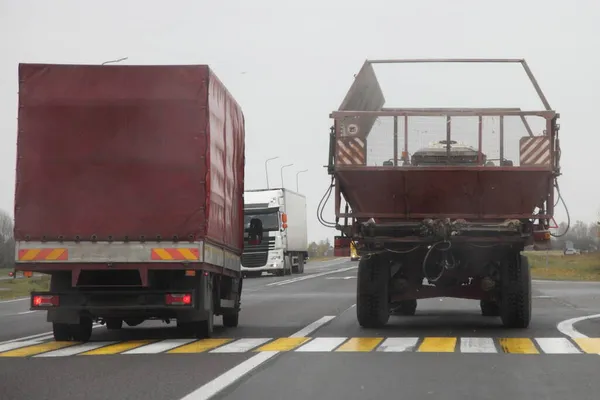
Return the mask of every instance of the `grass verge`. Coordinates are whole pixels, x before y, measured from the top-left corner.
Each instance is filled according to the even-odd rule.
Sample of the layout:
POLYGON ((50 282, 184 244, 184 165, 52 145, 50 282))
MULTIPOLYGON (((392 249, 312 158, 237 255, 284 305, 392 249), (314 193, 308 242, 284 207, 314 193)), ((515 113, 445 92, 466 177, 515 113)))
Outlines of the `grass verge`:
POLYGON ((523 254, 528 257, 531 269, 533 279, 567 280, 582 281, 600 281, 600 253, 592 253, 577 255, 570 255, 566 256, 561 252, 556 252, 552 251, 546 252, 540 251, 538 252, 524 252, 523 254))
POLYGON ((42 277, 23 278, 4 280, 0 280, 0 300, 5 300, 29 296, 31 291, 40 291, 49 290, 49 276, 40 276, 42 277))

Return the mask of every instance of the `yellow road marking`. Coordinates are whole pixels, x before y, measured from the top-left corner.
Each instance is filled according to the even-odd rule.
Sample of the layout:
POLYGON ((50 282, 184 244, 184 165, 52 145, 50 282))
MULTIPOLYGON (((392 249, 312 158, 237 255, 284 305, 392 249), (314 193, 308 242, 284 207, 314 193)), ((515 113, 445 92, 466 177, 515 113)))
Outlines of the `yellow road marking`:
POLYGON ((157 341, 155 340, 133 340, 114 344, 103 347, 97 349, 91 350, 78 354, 79 355, 107 355, 116 354, 139 347, 157 341))
POLYGON ((52 341, 44 343, 28 346, 0 353, 0 357, 26 357, 35 355, 43 353, 50 351, 57 350, 66 347, 73 346, 79 344, 78 342, 74 342, 64 341, 60 342, 56 341, 52 341))
POLYGON ((457 339, 453 337, 426 337, 418 348, 417 352, 454 352, 456 347, 457 339))
POLYGON ((59 258, 65 251, 65 249, 61 248, 56 248, 58 249, 53 249, 46 257, 46 259, 51 260, 55 260, 59 258))
POLYGON ((199 353, 207 351, 232 341, 234 339, 202 339, 168 351, 166 353, 176 354, 191 353, 199 353))
POLYGON ((377 338, 359 337, 357 338, 352 338, 339 347, 335 352, 369 352, 376 348, 383 340, 383 338, 377 338))
POLYGON ((41 249, 31 249, 27 251, 20 260, 27 261, 33 260, 41 251, 41 249))
POLYGON ((198 260, 199 257, 186 248, 180 248, 179 251, 187 260, 198 260))
POLYGON ((525 338, 502 338, 498 340, 502 349, 505 353, 522 354, 540 354, 532 340, 525 338))
POLYGON ((172 260, 173 258, 167 251, 161 248, 155 248, 154 250, 157 255, 159 255, 160 258, 164 260, 172 260))
POLYGON ((594 354, 600 354, 600 338, 572 338, 576 343, 585 353, 594 354))
POLYGON ((262 346, 254 351, 258 352, 263 351, 288 351, 292 350, 306 342, 311 339, 307 337, 289 337, 287 338, 280 338, 273 341, 262 346))

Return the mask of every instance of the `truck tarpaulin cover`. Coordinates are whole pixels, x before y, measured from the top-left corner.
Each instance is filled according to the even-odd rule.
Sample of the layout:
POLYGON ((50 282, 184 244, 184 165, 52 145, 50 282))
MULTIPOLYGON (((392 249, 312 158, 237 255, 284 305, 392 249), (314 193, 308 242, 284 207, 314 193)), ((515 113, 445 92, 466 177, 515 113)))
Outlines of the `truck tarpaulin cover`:
POLYGON ((242 110, 208 66, 97 66, 21 64, 19 68, 19 107, 15 204, 15 234, 17 240, 73 239, 90 240, 94 234, 98 240, 141 240, 172 239, 175 235, 181 240, 209 240, 241 253, 243 238, 244 121, 242 110))

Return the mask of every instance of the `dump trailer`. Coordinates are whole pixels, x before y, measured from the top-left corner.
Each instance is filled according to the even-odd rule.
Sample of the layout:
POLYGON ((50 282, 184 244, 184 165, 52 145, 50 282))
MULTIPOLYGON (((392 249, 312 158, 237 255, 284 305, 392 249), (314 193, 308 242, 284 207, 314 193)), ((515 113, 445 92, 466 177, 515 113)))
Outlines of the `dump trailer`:
POLYGON ((244 251, 242 257, 242 271, 245 276, 260 276, 263 272, 272 273, 279 276, 290 275, 294 273, 304 273, 305 261, 308 257, 307 219, 306 200, 305 195, 283 188, 247 190, 244 194, 244 214, 246 231, 244 235, 244 251), (253 242, 249 231, 253 220, 261 220, 263 236, 261 242, 253 242))
POLYGON ((147 320, 176 321, 183 335, 202 338, 212 336, 214 315, 221 315, 225 327, 238 326, 242 285, 240 262, 243 246, 243 209, 245 137, 243 112, 236 101, 207 65, 157 66, 19 64, 19 101, 15 209, 16 269, 51 275, 49 291, 31 293, 31 310, 46 310, 56 340, 89 341, 94 322, 104 323, 108 329, 120 329, 125 324, 135 326, 147 320))
POLYGON ((531 318, 531 280, 528 260, 521 253, 525 246, 547 246, 554 226, 555 186, 558 190, 559 163, 558 114, 552 110, 525 60, 437 59, 415 60, 366 60, 339 109, 331 114, 330 150, 328 168, 332 181, 328 193, 335 192, 335 222, 327 223, 341 231, 334 245, 344 254, 353 242, 360 256, 357 280, 357 320, 362 327, 377 328, 384 326, 392 315, 415 315, 418 299, 448 297, 477 300, 484 316, 499 316, 506 327, 527 328, 531 318), (484 62, 521 64, 545 108, 537 111, 524 111, 519 108, 384 108, 385 99, 373 67, 379 64, 435 63, 480 63, 484 62), (419 135, 438 136, 428 144, 419 135))

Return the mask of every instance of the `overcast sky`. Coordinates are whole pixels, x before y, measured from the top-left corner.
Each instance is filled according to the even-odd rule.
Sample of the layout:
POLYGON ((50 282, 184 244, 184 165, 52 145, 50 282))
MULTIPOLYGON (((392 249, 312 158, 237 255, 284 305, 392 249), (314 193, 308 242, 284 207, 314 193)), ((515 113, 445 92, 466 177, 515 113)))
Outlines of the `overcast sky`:
MULTIPOLYGON (((296 190, 296 171, 309 169, 300 176, 300 191, 308 197, 309 240, 332 237, 336 231, 322 227, 316 220, 316 208, 330 181, 325 169, 328 151, 329 113, 338 107, 365 58, 469 57, 526 58, 553 108, 560 113, 563 176, 558 180, 573 219, 593 220, 600 208, 600 185, 597 174, 586 173, 600 169, 600 76, 600 2, 591 0, 464 1, 306 0, 295 2, 282 0, 164 1, 64 1, 0 0, 0 209, 13 211, 17 102, 17 64, 23 62, 96 64, 127 56, 126 64, 209 64, 241 104, 246 118, 246 182, 249 188, 265 187, 264 160, 278 155, 280 159, 270 162, 269 175, 271 186, 280 186, 280 166, 291 162, 295 165, 284 170, 285 187, 296 190)), ((543 109, 522 72, 509 69, 440 68, 382 71, 381 83, 388 106, 515 106, 532 109, 543 109)), ((333 202, 327 208, 326 218, 333 220, 333 202)), ((557 220, 565 220, 564 208, 557 208, 557 220)))

